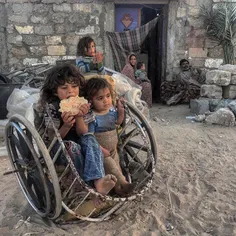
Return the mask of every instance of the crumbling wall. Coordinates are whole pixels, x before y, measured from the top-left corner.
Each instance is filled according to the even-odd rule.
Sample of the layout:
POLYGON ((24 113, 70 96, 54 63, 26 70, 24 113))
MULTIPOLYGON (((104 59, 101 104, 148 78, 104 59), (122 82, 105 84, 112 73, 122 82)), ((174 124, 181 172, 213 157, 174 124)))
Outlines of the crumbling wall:
POLYGON ((1 54, 0 59, 0 72, 7 70, 8 63, 7 50, 6 34, 7 18, 7 14, 5 6, 6 5, 1 2, 3 1, 0 1, 0 50, 1 54))

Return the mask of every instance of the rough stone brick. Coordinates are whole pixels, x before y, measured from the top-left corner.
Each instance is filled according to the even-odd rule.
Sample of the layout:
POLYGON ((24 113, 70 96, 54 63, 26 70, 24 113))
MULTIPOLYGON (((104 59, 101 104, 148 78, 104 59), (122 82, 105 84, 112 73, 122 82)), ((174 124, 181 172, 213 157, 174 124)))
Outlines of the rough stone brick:
POLYGON ((90 26, 90 25, 86 27, 81 29, 80 30, 75 32, 76 35, 85 36, 83 35, 91 34, 95 34, 95 27, 94 26, 90 26))
POLYGON ((8 34, 10 34, 14 33, 14 25, 13 24, 9 24, 6 28, 8 34))
POLYGON ((64 2, 64 0, 42 0, 42 3, 48 4, 52 4, 52 3, 56 4, 60 4, 64 2))
POLYGON ((92 4, 74 4, 72 5, 73 11, 79 11, 89 13, 91 13, 92 10, 91 5, 92 4))
POLYGON ((213 48, 208 48, 208 57, 213 58, 224 58, 224 54, 222 46, 220 45, 221 46, 217 46, 213 48))
POLYGON ((31 46, 30 48, 29 46, 30 51, 33 55, 40 56, 46 56, 47 54, 47 47, 45 46, 31 46))
POLYGON ((62 42, 62 37, 60 36, 45 36, 45 41, 46 45, 55 45, 63 43, 62 42))
POLYGON ((229 85, 229 84, 231 80, 231 72, 227 71, 219 70, 211 70, 206 73, 206 79, 205 83, 208 84, 213 84, 221 86, 225 86, 229 85))
POLYGON ((209 112, 209 100, 207 99, 191 99, 190 102, 190 112, 197 115, 202 114, 206 114, 204 113, 209 112))
POLYGON ((236 74, 236 65, 226 64, 222 65, 219 67, 219 70, 229 71, 233 74, 236 74))
POLYGON ((56 12, 71 12, 72 10, 70 4, 64 3, 60 5, 57 5, 53 4, 53 11, 56 12))
POLYGON ((76 47, 74 46, 68 46, 68 53, 71 55, 76 55, 76 47))
POLYGON ((205 62, 205 58, 192 58, 191 63, 192 66, 195 67, 200 68, 204 67, 205 62))
POLYGON ((61 58, 60 56, 45 56, 43 57, 42 58, 42 62, 44 63, 53 64, 53 65, 57 63, 55 62, 61 58))
POLYGON ((23 61, 23 65, 31 65, 39 62, 39 59, 37 58, 25 58, 23 61))
POLYGON ((31 3, 24 3, 22 4, 12 4, 12 7, 13 13, 20 14, 24 15, 27 14, 31 13, 33 9, 33 7, 31 3))
POLYGON ((198 5, 198 1, 196 0, 185 0, 185 3, 188 5, 193 6, 197 6, 198 5))
POLYGON ((52 6, 44 4, 35 4, 33 7, 33 11, 40 14, 47 13, 52 9, 52 6))
POLYGON ((48 51, 48 55, 51 56, 62 56, 66 54, 66 48, 62 45, 60 46, 49 46, 47 47, 48 51))
POLYGON ((17 57, 20 56, 24 56, 28 54, 27 50, 23 47, 13 47, 10 52, 13 53, 11 54, 17 57))
POLYGON ((205 84, 201 86, 200 95, 203 97, 212 98, 216 98, 221 99, 222 97, 222 87, 215 85, 209 85, 205 84))
POLYGON ((177 18, 181 18, 186 16, 186 8, 178 7, 177 12, 177 18))
POLYGON ((65 19, 66 18, 64 13, 56 13, 52 15, 52 21, 55 23, 62 23, 60 24, 64 23, 65 19))
POLYGON ((224 87, 223 88, 223 97, 226 98, 235 99, 236 97, 236 85, 229 85, 224 87))
POLYGON ((201 8, 195 8, 191 7, 188 12, 188 15, 195 18, 199 17, 200 9, 201 8))
POLYGON ((15 25, 15 29, 17 30, 19 34, 33 34, 34 33, 33 26, 19 26, 15 25))
POLYGON ((236 85, 236 74, 231 74, 231 79, 230 84, 235 85, 236 85))
POLYGON ((219 68, 220 65, 223 64, 223 59, 215 59, 209 58, 211 59, 206 59, 205 62, 205 67, 208 68, 219 68))
POLYGON ((9 18, 10 21, 20 23, 28 23, 28 17, 25 15, 11 15, 9 18))
POLYGON ((66 31, 66 27, 65 24, 55 24, 55 33, 58 34, 64 34, 68 31, 66 31))
POLYGON ((65 44, 67 45, 71 45, 75 46, 79 43, 77 42, 83 37, 79 36, 75 36, 77 35, 73 36, 66 36, 65 39, 65 44))
POLYGON ((199 48, 189 48, 189 57, 205 57, 203 58, 207 57, 208 50, 207 49, 199 48))
POLYGON ((41 26, 35 26, 35 33, 39 35, 50 35, 54 34, 54 30, 52 25, 45 25, 41 26))
POLYGON ((202 37, 198 37, 192 36, 194 37, 188 37, 186 40, 186 44, 187 42, 188 47, 193 48, 202 48, 204 47, 204 43, 205 39, 202 37))
POLYGON ((9 34, 7 38, 8 43, 15 44, 19 46, 20 45, 22 45, 22 36, 20 35, 14 36, 16 35, 9 34))
POLYGON ((32 45, 37 45, 44 44, 44 38, 43 36, 33 35, 23 35, 22 37, 22 41, 26 44, 31 46, 32 45))
POLYGON ((6 0, 7 3, 19 3, 17 4, 22 3, 27 3, 30 1, 26 0, 6 0))
POLYGON ((221 100, 222 99, 209 99, 209 108, 210 112, 214 112, 216 109, 221 100))
POLYGON ((38 24, 38 23, 42 24, 46 24, 48 22, 48 18, 41 16, 33 16, 35 15, 31 16, 31 18, 30 19, 32 23, 38 24))

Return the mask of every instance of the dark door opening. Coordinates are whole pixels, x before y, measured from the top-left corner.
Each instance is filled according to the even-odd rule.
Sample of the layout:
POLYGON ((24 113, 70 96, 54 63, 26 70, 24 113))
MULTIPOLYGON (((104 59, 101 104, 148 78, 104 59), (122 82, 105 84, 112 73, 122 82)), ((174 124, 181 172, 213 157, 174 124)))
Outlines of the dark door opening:
POLYGON ((153 99, 153 103, 160 101, 160 86, 163 79, 165 68, 166 63, 165 60, 166 56, 165 55, 165 40, 166 40, 164 24, 164 16, 165 10, 166 5, 145 5, 141 10, 141 25, 145 24, 159 15, 159 18, 155 28, 150 31, 141 48, 141 54, 148 54, 148 65, 146 65, 148 69, 148 77, 152 83, 153 99))

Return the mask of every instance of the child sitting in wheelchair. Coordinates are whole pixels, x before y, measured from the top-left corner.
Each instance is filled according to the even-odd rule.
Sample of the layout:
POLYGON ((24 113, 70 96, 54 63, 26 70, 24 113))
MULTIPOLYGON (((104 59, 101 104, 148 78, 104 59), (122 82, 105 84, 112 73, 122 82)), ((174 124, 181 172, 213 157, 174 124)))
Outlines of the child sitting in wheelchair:
POLYGON ((117 102, 117 107, 114 107, 112 103, 113 91, 112 87, 105 79, 101 78, 92 78, 87 81, 85 88, 86 97, 91 104, 92 111, 94 116, 94 120, 88 124, 88 132, 92 132, 95 136, 100 145, 104 155, 105 156, 104 161, 105 172, 110 173, 116 176, 117 180, 115 187, 115 192, 121 196, 124 196, 131 193, 134 189, 134 185, 128 182, 123 174, 121 169, 120 164, 119 156, 117 151, 118 139, 116 128, 116 125, 120 125, 124 119, 124 107, 122 102, 124 102, 121 98, 117 102))
MULTIPOLYGON (((105 172, 103 162, 103 155, 99 145, 92 134, 87 134, 83 117, 89 110, 90 106, 89 104, 83 104, 80 108, 80 110, 77 115, 72 116, 70 112, 65 112, 63 113, 59 112, 59 105, 61 100, 71 97, 79 96, 80 88, 83 84, 83 77, 75 66, 67 64, 60 66, 56 66, 51 69, 47 76, 44 84, 42 88, 39 102, 37 105, 37 110, 42 113, 43 119, 43 125, 41 125, 39 132, 43 135, 43 139, 47 147, 49 146, 54 137, 53 126, 47 111, 46 113, 47 107, 51 115, 54 125, 58 130, 61 137, 70 149, 68 152, 73 155, 72 160, 74 160, 76 168, 84 181, 95 187, 98 192, 104 195, 108 194, 115 185, 117 180, 115 176, 111 174, 105 175, 105 172)), ((55 153, 59 147, 54 146, 55 153)))

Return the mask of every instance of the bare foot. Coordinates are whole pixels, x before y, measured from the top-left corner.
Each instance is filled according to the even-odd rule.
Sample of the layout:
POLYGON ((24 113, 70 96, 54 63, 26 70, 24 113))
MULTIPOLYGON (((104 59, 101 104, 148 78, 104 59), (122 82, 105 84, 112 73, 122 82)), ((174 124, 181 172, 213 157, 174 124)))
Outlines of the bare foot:
POLYGON ((121 184, 118 186, 117 186, 115 190, 117 194, 121 196, 122 197, 128 196, 128 195, 132 193, 135 187, 135 184, 134 183, 130 183, 126 182, 128 183, 121 184))
POLYGON ((114 175, 109 174, 104 177, 100 179, 94 181, 94 184, 96 188, 97 192, 98 192, 104 195, 108 194, 113 187, 115 186, 117 179, 114 175))

